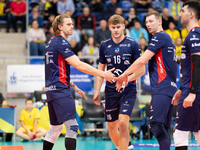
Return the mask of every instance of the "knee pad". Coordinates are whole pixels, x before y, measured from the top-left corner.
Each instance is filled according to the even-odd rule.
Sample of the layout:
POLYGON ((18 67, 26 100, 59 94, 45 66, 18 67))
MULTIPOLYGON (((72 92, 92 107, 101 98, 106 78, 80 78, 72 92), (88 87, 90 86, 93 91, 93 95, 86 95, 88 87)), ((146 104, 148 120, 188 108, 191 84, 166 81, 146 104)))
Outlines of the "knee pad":
POLYGON ((158 140, 159 141, 166 139, 169 139, 167 131, 165 129, 163 124, 158 122, 150 122, 150 129, 154 135, 158 140))
POLYGON ((200 131, 196 132, 193 132, 196 140, 197 140, 199 144, 200 142, 200 131))
POLYGON ((188 139, 189 131, 183 131, 175 129, 175 133, 174 131, 173 135, 175 146, 175 147, 186 146, 188 146, 188 139))
POLYGON ((47 142, 55 143, 55 142, 59 136, 62 130, 63 126, 64 125, 50 125, 49 131, 47 133, 44 140, 49 141, 47 142))
POLYGON ((64 122, 64 124, 66 127, 66 133, 65 137, 72 138, 76 139, 78 132, 78 125, 76 119, 71 119, 69 120, 64 122))

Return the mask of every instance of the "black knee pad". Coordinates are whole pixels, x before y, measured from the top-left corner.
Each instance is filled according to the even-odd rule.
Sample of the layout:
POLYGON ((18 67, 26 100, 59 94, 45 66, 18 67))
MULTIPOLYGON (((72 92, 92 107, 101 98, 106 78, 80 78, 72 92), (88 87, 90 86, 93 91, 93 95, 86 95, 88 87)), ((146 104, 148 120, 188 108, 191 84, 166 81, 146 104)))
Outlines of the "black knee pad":
POLYGON ((168 134, 165 129, 163 124, 158 122, 150 122, 150 129, 154 135, 158 140, 163 140, 168 138, 168 134))

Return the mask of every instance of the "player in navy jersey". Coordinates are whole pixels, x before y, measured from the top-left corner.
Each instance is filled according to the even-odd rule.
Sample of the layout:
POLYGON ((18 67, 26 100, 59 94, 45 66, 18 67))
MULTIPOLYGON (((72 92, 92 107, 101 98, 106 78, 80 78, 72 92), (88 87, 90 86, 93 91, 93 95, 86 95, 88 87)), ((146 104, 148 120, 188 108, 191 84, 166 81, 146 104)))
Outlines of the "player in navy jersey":
POLYGON ((92 75, 100 76, 106 79, 107 81, 112 82, 116 76, 110 72, 115 69, 114 68, 106 72, 97 69, 79 60, 79 59, 72 51, 67 39, 69 35, 72 35, 73 31, 73 23, 71 19, 68 15, 64 14, 56 17, 53 23, 52 23, 55 36, 51 38, 46 47, 45 62, 45 88, 47 96, 47 100, 49 112, 50 120, 50 128, 45 137, 43 145, 43 150, 51 150, 55 142, 59 136, 62 130, 63 122, 67 129, 65 137, 65 148, 68 150, 76 150, 76 139, 78 131, 78 125, 76 119, 76 114, 75 103, 70 91, 70 64, 79 70, 92 75))
MULTIPOLYGON (((129 76, 128 83, 127 87, 120 92, 116 91, 115 83, 106 82, 105 95, 105 119, 108 125, 109 132, 111 139, 117 148, 121 150, 127 150, 129 143, 129 136, 130 136, 128 127, 129 123, 130 116, 135 102, 136 96, 136 85, 135 80, 141 76, 145 73, 145 68, 141 66, 141 69, 129 76)), ((109 22, 109 28, 112 34, 112 38, 109 39, 103 42, 100 47, 99 70, 104 71, 107 66, 107 69, 116 68, 113 72, 117 77, 123 73, 135 60, 139 58, 141 54, 141 50, 137 42, 132 39, 128 37, 124 36, 123 32, 125 28, 124 19, 119 15, 114 15, 109 18, 108 24, 109 22)), ((96 83, 96 88, 95 92, 94 99, 95 104, 100 105, 98 101, 100 94, 100 90, 103 82, 103 78, 98 77, 96 83)))
POLYGON ((150 128, 152 132, 159 142, 160 150, 170 150, 171 141, 170 134, 170 126, 171 122, 172 112, 173 105, 171 104, 172 98, 176 90, 176 78, 177 68, 176 51, 175 46, 172 40, 168 34, 163 30, 162 25, 162 20, 161 16, 158 11, 153 11, 146 14, 146 25, 148 30, 153 36, 149 45, 147 49, 142 56, 135 61, 121 76, 117 78, 116 86, 118 91, 125 80, 125 85, 127 85, 128 75, 136 71, 145 65, 148 61, 151 87, 151 94, 152 98, 151 100, 150 121, 150 128))
POLYGON ((173 136, 176 150, 187 150, 188 144, 188 139, 189 133, 191 130, 194 134, 196 140, 200 143, 200 83, 200 77, 199 79, 200 71, 200 26, 198 25, 198 21, 200 18, 200 10, 199 12, 200 4, 200 0, 191 0, 193 1, 188 1, 183 4, 182 10, 180 14, 181 20, 181 24, 185 26, 188 31, 188 34, 182 46, 181 55, 181 86, 180 90, 178 90, 174 96, 172 103, 174 104, 178 104, 177 109, 176 124, 176 128, 173 136))

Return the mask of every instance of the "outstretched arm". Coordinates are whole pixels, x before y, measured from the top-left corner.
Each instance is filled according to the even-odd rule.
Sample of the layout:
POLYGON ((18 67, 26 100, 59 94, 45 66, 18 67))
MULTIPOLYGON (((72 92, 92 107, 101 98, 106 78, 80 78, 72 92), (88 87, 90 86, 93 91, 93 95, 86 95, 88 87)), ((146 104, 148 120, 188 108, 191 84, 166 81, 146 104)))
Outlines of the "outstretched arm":
POLYGON ((72 56, 65 59, 65 60, 73 66, 80 71, 84 72, 85 73, 93 75, 102 77, 106 79, 108 81, 112 83, 115 76, 112 72, 115 68, 112 69, 105 72, 101 70, 97 69, 93 67, 88 64, 81 61, 80 62, 79 58, 75 55, 72 56))
POLYGON ((81 95, 83 98, 87 100, 87 98, 82 90, 77 87, 74 83, 70 81, 70 87, 74 89, 74 91, 81 95))
MULTIPOLYGON (((104 78, 98 76, 96 80, 96 86, 95 93, 93 98, 94 102, 96 105, 100 105, 100 102, 98 101, 99 99, 101 87, 103 82, 104 78)), ((105 71, 106 65, 107 64, 103 64, 99 63, 99 70, 105 71)))
POLYGON ((151 58, 156 54, 150 51, 151 50, 146 50, 143 55, 136 60, 126 71, 117 78, 116 89, 119 91, 120 90, 123 83, 124 82, 125 82, 125 86, 127 86, 128 81, 128 77, 130 74, 135 72, 139 70, 144 67, 144 66, 148 61, 151 58))

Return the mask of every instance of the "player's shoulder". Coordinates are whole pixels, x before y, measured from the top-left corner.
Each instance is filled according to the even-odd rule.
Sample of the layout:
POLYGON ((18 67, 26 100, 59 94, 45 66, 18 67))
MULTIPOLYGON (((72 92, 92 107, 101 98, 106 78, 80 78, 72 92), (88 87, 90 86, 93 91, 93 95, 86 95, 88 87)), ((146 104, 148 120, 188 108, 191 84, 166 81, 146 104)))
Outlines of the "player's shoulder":
POLYGON ((200 26, 197 27, 193 28, 192 28, 188 35, 191 36, 196 35, 200 37, 200 26))
POLYGON ((126 37, 125 41, 129 44, 133 44, 133 45, 137 44, 138 46, 138 44, 135 40, 130 37, 126 37))
POLYGON ((101 46, 105 46, 110 44, 111 40, 112 42, 111 38, 108 39, 102 42, 101 46))

